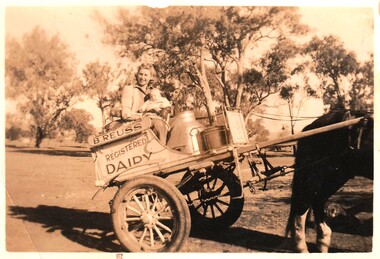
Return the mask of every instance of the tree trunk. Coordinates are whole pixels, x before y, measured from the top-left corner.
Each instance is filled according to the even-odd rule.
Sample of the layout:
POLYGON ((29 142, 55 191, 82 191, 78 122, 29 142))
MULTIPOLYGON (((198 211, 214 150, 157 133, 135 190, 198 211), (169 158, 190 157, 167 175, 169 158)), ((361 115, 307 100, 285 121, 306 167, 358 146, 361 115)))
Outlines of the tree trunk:
POLYGON ((222 85, 223 89, 224 100, 225 104, 226 107, 230 107, 229 97, 227 96, 229 96, 227 90, 228 92, 228 88, 226 82, 226 75, 225 68, 223 68, 223 71, 221 75, 222 75, 221 78, 222 85))
POLYGON ((201 51, 201 61, 200 59, 201 67, 201 71, 198 71, 198 75, 200 79, 200 83, 206 98, 206 107, 209 119, 211 126, 214 122, 215 118, 215 107, 214 102, 212 98, 211 92, 206 75, 204 60, 204 54, 202 49, 201 51))
POLYGON ((334 89, 337 95, 337 103, 335 105, 336 107, 334 108, 343 109, 345 108, 345 100, 344 96, 341 95, 338 79, 337 77, 332 77, 334 85, 334 89))
POLYGON ((210 88, 207 79, 202 78, 201 83, 202 81, 201 85, 204 90, 204 92, 206 100, 206 107, 209 119, 211 126, 214 122, 215 118, 215 106, 212 98, 210 88))
MULTIPOLYGON (((293 155, 294 157, 296 154, 297 150, 297 146, 296 145, 292 145, 293 155)), ((291 123, 291 135, 294 135, 295 134, 294 130, 294 126, 292 122, 291 123)))
MULTIPOLYGON (((293 106, 292 102, 288 100, 288 106, 290 118, 291 135, 294 135, 295 134, 294 130, 295 124, 292 107, 293 107, 293 106)), ((296 145, 292 145, 293 155, 294 157, 296 154, 296 145)))
POLYGON ((45 136, 43 135, 45 135, 41 127, 37 126, 35 138, 35 146, 36 148, 40 148, 40 143, 41 145, 42 141, 45 136))
POLYGON ((243 70, 242 69, 242 61, 240 60, 235 60, 235 61, 237 65, 237 93, 236 97, 235 106, 236 108, 240 108, 241 104, 241 101, 243 93, 244 87, 242 83, 243 70))

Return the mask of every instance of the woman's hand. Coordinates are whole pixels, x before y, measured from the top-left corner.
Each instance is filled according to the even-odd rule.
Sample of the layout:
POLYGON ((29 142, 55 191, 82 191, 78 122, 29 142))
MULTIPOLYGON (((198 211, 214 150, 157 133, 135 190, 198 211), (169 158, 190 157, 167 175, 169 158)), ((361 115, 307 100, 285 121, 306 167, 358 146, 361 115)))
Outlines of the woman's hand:
POLYGON ((141 113, 137 113, 127 112, 129 113, 125 113, 123 116, 123 120, 130 121, 137 120, 141 118, 142 116, 142 114, 141 113))
POLYGON ((131 112, 129 111, 122 114, 122 119, 126 120, 130 118, 131 116, 131 112))

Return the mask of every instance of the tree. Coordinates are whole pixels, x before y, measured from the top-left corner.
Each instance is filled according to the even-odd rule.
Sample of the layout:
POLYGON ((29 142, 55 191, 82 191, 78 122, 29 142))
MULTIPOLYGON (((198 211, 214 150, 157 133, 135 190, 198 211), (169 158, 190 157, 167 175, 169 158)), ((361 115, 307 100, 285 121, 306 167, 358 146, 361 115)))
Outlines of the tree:
POLYGON ((21 136, 22 138, 22 129, 18 127, 12 126, 10 128, 6 129, 5 136, 6 139, 12 140, 16 140, 20 138, 21 136))
POLYGON ((247 131, 248 137, 254 141, 256 143, 262 142, 268 140, 269 135, 269 131, 261 124, 262 120, 260 119, 252 120, 252 118, 251 117, 248 121, 247 126, 247 131))
POLYGON ((351 80, 351 87, 348 92, 349 97, 348 108, 354 110, 373 110, 374 102, 374 66, 373 53, 369 60, 359 65, 355 72, 354 76, 351 80))
MULTIPOLYGON (((302 86, 297 83, 293 85, 287 85, 281 88, 280 93, 280 97, 286 101, 288 106, 288 110, 290 119, 290 127, 292 136, 295 133, 294 130, 295 125, 298 120, 300 113, 301 109, 309 98, 313 97, 317 97, 317 92, 313 89, 307 84, 302 86)), ((307 82, 307 79, 304 80, 307 82)))
POLYGON ((28 123, 28 119, 24 116, 17 116, 17 114, 11 113, 7 113, 5 119, 6 123, 5 128, 6 126, 5 133, 5 138, 12 140, 15 140, 20 138, 21 137, 31 137, 30 132, 29 124, 28 123))
POLYGON ((95 129, 93 125, 89 123, 93 118, 91 114, 86 111, 82 109, 71 109, 64 114, 59 124, 59 128, 63 130, 74 130, 75 132, 75 141, 81 143, 86 142, 88 137, 91 135, 95 133, 95 129))
POLYGON ((344 48, 343 43, 336 37, 331 35, 321 38, 315 37, 306 45, 305 52, 311 56, 314 66, 314 72, 322 79, 321 87, 324 91, 324 102, 332 105, 332 108, 345 108, 347 100, 346 100, 344 87, 348 84, 347 77, 350 75, 354 75, 358 68, 359 64, 356 59, 355 53, 344 48))
POLYGON ((206 106, 209 115, 213 117, 215 108, 206 74, 207 69, 204 60, 206 53, 204 48, 205 28, 209 26, 210 21, 204 15, 207 8, 201 7, 171 7, 160 9, 155 9, 147 7, 140 7, 137 15, 132 14, 127 10, 121 9, 119 13, 119 24, 113 24, 101 19, 105 27, 105 41, 113 46, 117 47, 120 57, 127 57, 132 60, 139 60, 155 63, 158 76, 162 84, 167 79, 180 79, 184 74, 193 86, 201 88, 205 96, 206 106))
POLYGON ((84 85, 84 89, 89 97, 94 98, 96 101, 97 105, 101 111, 103 127, 105 126, 107 117, 106 110, 117 98, 114 93, 111 92, 111 83, 113 79, 113 76, 110 65, 107 63, 102 64, 98 61, 92 62, 86 65, 85 69, 83 69, 84 85))
MULTIPOLYGON (((311 66, 307 56, 303 54, 302 47, 298 46, 293 49, 296 53, 301 53, 292 57, 295 57, 289 61, 293 64, 292 70, 288 71, 286 75, 286 80, 282 86, 279 92, 279 97, 286 101, 288 107, 288 111, 290 120, 290 129, 292 136, 294 133, 294 128, 296 123, 299 119, 300 112, 303 107, 307 101, 311 98, 319 98, 318 93, 316 89, 308 82, 312 81, 311 76, 311 66)), ((295 145, 294 150, 295 152, 295 145)))
MULTIPOLYGON (((316 98, 317 96, 317 92, 309 86, 307 78, 303 77, 305 85, 301 85, 297 83, 287 85, 281 88, 280 93, 280 97, 286 101, 287 103, 290 121, 290 126, 291 134, 294 135, 295 131, 294 132, 295 125, 299 119, 301 109, 304 105, 308 99, 313 97, 316 98)), ((293 154, 296 155, 296 147, 297 146, 293 145, 293 154)))
MULTIPOLYGON (((215 21, 215 28, 214 32, 210 34, 210 39, 208 47, 215 65, 220 75, 219 81, 223 88, 225 93, 225 105, 240 108, 242 104, 249 107, 252 102, 252 98, 256 99, 256 103, 260 103, 257 92, 261 92, 265 88, 272 87, 269 83, 274 85, 272 90, 282 81, 281 73, 276 77, 277 72, 282 72, 283 66, 288 58, 291 58, 294 52, 288 44, 282 45, 294 35, 302 35, 307 32, 308 27, 300 23, 300 16, 297 12, 297 8, 279 7, 228 7, 222 9, 222 14, 219 19, 215 21), (272 49, 267 50, 266 55, 259 59, 263 46, 273 46, 272 49), (247 58, 253 60, 250 68, 246 69, 247 58), (248 87, 252 90, 247 92, 248 87), (259 83, 259 79, 264 79, 259 83)), ((272 94, 276 92, 267 89, 266 94, 272 94)), ((252 106, 247 110, 252 110, 252 106)))
POLYGON ((30 33, 23 36, 22 40, 18 41, 15 39, 7 39, 6 44, 5 70, 6 82, 6 97, 20 100, 19 110, 25 114, 30 114, 32 118, 32 127, 34 131, 35 139, 35 147, 39 148, 43 139, 56 129, 62 113, 75 102, 75 97, 78 96, 82 89, 80 81, 75 75, 75 60, 73 55, 69 52, 67 47, 60 39, 58 35, 50 37, 41 28, 37 27, 30 33))
POLYGON ((210 84, 210 79, 207 72, 211 64, 214 64, 218 82, 222 86, 225 105, 230 106, 231 100, 233 105, 239 109, 245 87, 242 80, 244 70, 244 65, 248 59, 252 58, 253 49, 261 41, 265 39, 272 43, 291 35, 298 35, 306 32, 306 27, 300 24, 298 15, 295 8, 252 7, 171 7, 160 9, 155 9, 143 7, 134 15, 127 10, 120 10, 118 18, 119 23, 112 23, 102 20, 105 27, 105 41, 116 47, 121 57, 127 56, 131 58, 150 60, 159 64, 158 71, 162 78, 175 78, 179 80, 186 78, 189 84, 201 89, 205 96, 206 107, 209 115, 213 115, 215 111, 215 103, 213 99, 217 91, 213 90, 215 86, 210 84))
POLYGON ((246 116, 246 120, 250 118, 250 113, 254 111, 254 108, 261 104, 266 99, 270 96, 279 92, 285 86, 295 73, 298 73, 302 66, 302 65, 295 61, 301 57, 297 55, 299 48, 295 43, 289 40, 281 40, 271 49, 266 52, 259 60, 259 65, 248 70, 244 71, 242 78, 242 90, 244 90, 242 97, 242 102, 241 109, 246 116))

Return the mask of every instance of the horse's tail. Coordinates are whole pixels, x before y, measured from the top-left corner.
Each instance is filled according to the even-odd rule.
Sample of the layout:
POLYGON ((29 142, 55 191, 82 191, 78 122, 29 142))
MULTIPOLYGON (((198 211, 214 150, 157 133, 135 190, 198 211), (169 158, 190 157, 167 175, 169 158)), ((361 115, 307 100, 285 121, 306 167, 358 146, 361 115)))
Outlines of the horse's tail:
POLYGON ((294 218, 295 214, 294 209, 293 202, 291 202, 290 213, 289 211, 288 219, 286 224, 284 236, 287 237, 289 237, 290 233, 293 231, 294 225, 294 218))
MULTIPOLYGON (((295 169, 292 180, 291 187, 290 207, 290 209, 286 225, 285 230, 284 236, 289 238, 289 234, 293 231, 294 226, 294 222, 296 213, 296 208, 295 193, 297 186, 295 178, 297 177, 298 173, 298 169, 296 165, 297 164, 294 165, 295 169)), ((296 159, 296 163, 298 162, 296 159)))

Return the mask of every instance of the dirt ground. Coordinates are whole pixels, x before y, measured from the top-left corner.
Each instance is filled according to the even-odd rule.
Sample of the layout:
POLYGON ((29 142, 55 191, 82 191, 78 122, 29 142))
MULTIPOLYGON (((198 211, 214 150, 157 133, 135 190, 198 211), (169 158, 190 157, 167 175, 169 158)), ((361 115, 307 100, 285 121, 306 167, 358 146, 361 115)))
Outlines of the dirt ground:
MULTIPOLYGON (((54 149, 6 148, 6 250, 14 252, 122 252, 113 231, 109 211, 108 202, 114 195, 115 189, 108 189, 91 200, 97 189, 94 184, 95 179, 93 163, 89 153, 81 149, 70 148, 64 149, 54 149)), ((206 233, 193 230, 182 252, 271 252, 290 253, 287 244, 289 240, 283 236, 289 209, 291 174, 271 180, 268 184, 268 191, 259 190, 262 185, 257 185, 256 192, 252 193, 246 188, 244 189, 245 201, 243 212, 237 222, 223 233, 206 233)), ((346 215, 342 216, 339 221, 331 221, 334 230, 330 252, 372 252, 373 208, 373 182, 363 178, 352 179, 335 195, 331 198, 331 202, 338 204, 345 209, 346 215)), ((275 165, 291 165, 293 157, 272 157, 268 159, 275 165)), ((313 252, 315 241, 315 233, 313 229, 308 229, 309 248, 313 252)), ((243 178, 247 181, 250 177, 245 167, 243 178)))

